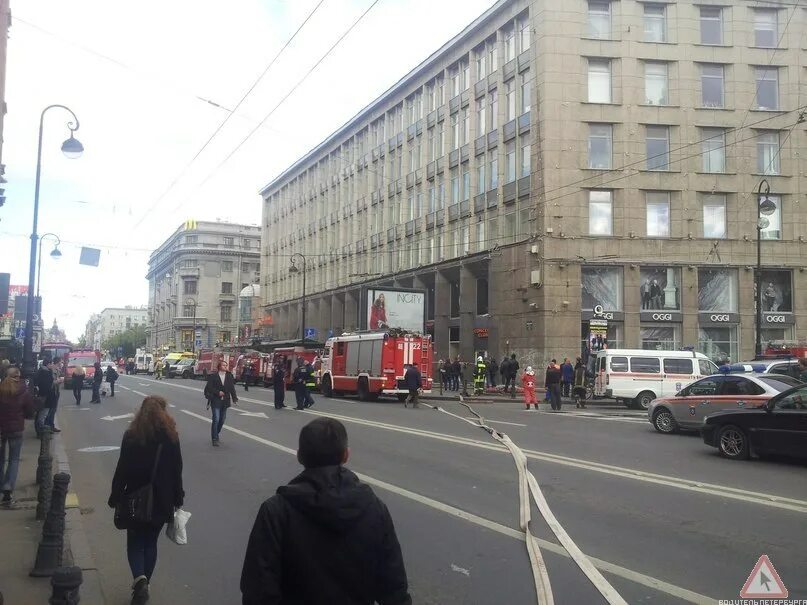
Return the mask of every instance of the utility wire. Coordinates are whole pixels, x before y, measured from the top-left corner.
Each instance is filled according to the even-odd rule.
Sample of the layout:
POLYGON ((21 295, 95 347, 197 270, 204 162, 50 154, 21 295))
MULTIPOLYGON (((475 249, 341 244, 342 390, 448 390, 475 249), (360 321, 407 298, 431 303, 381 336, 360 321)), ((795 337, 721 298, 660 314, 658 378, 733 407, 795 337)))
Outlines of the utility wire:
POLYGON ((192 158, 186 164, 179 173, 162 193, 149 207, 131 229, 136 229, 151 212, 179 182, 191 166, 228 122, 262 80, 268 72, 321 6, 325 0, 320 0, 314 7, 295 31, 275 55, 263 71, 242 96, 236 105, 226 116, 192 158))

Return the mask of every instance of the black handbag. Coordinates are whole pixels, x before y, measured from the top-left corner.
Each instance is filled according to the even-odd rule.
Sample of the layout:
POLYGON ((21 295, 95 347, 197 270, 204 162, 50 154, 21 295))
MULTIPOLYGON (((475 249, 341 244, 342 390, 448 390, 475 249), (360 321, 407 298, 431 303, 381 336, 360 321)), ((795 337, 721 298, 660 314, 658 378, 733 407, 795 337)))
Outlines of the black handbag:
POLYGON ((117 529, 129 529, 133 524, 142 523, 148 523, 152 522, 154 492, 153 485, 163 445, 159 443, 149 483, 123 496, 116 506, 114 516, 114 524, 117 529))

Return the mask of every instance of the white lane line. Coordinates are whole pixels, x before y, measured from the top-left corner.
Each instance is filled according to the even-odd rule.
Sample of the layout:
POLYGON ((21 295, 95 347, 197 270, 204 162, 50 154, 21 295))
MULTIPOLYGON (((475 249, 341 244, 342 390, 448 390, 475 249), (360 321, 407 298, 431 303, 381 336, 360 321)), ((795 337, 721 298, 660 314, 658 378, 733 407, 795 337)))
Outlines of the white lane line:
MULTIPOLYGON (((508 425, 514 426, 525 427, 529 425, 518 423, 503 421, 492 420, 485 417, 485 423, 492 423, 508 425)), ((474 417, 468 417, 468 419, 475 420, 477 419, 474 417)))
MULTIPOLYGON (((522 448, 525 454, 529 458, 608 475, 631 479, 642 482, 676 488, 696 493, 720 497, 802 513, 807 513, 807 501, 737 488, 648 472, 527 449, 522 448)), ((479 440, 387 423, 362 419, 339 414, 333 414, 312 409, 308 409, 300 413, 330 417, 357 424, 485 449, 502 453, 508 453, 507 449, 497 444, 479 440)), ((273 407, 273 403, 242 397, 240 401, 250 402, 260 405, 273 407)), ((182 385, 170 385, 176 387, 198 392, 202 390, 182 385)))
MULTIPOLYGON (((361 480, 369 484, 479 526, 516 539, 525 540, 525 533, 499 523, 452 506, 398 486, 360 473, 355 473, 361 480)), ((673 596, 682 600, 700 605, 711 605, 717 600, 670 583, 600 559, 588 557, 596 567, 608 573, 673 596)), ((225 424, 224 429, 282 452, 296 456, 296 450, 225 424)), ((540 547, 569 559, 568 553, 560 545, 538 538, 540 547)), ((210 418, 182 409, 183 413, 203 421, 210 423, 210 418)))
POLYGON ((133 390, 135 389, 130 389, 133 393, 140 396, 144 397, 148 396, 146 394, 139 391, 133 390))
POLYGON ((139 386, 143 386, 147 387, 150 385, 147 383, 138 383, 139 386))

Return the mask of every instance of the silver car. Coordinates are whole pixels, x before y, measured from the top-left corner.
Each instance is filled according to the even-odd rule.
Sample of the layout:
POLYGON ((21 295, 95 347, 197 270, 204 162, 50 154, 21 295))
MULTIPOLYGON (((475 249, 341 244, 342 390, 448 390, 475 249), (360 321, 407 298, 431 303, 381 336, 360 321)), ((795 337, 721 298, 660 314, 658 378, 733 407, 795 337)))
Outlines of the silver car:
POLYGON ((786 375, 755 373, 738 374, 724 373, 709 376, 692 383, 673 396, 664 397, 653 400, 648 408, 648 420, 659 433, 674 433, 682 429, 695 430, 699 429, 707 415, 724 410, 759 407, 780 392, 801 384, 799 380, 786 375))

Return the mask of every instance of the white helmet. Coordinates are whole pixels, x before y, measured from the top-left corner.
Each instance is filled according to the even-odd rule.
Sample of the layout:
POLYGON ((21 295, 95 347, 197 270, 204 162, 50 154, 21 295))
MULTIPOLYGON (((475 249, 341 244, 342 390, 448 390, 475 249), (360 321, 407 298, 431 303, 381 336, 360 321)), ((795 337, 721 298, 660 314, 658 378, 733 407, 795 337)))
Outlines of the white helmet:
POLYGON ((481 362, 483 361, 483 357, 482 356, 478 356, 477 361, 477 362, 481 362))

